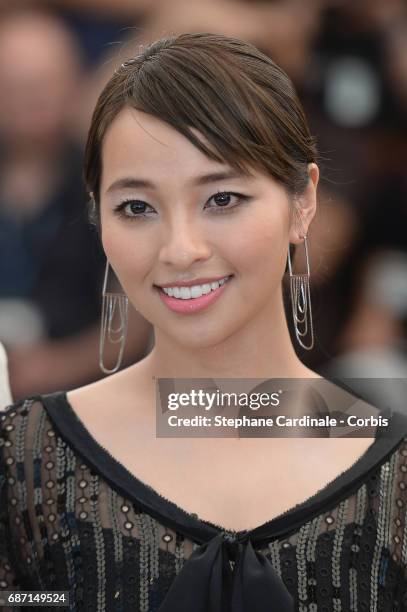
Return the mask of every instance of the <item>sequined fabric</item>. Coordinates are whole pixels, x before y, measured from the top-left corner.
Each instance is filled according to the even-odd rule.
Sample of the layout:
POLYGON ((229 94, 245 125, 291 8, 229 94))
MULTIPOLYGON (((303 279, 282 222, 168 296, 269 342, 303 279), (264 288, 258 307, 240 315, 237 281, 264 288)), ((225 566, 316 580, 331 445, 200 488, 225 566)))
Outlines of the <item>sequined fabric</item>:
MULTIPOLYGON (((129 489, 134 482, 123 474, 107 476, 102 464, 106 459, 95 444, 86 458, 78 450, 81 444, 87 447, 90 443, 79 429, 74 447, 68 441, 72 428, 63 435, 61 422, 57 427, 40 396, 10 405, 0 419, 0 590, 69 590, 72 611, 153 612, 168 608, 166 597, 177 579, 179 585, 192 554, 200 551, 205 539, 220 536, 232 545, 237 539, 237 532, 224 530, 185 512, 152 490, 145 489, 142 496, 129 489)), ((347 611, 391 612, 407 610, 407 416, 397 415, 397 440, 381 444, 362 465, 365 471, 342 475, 337 484, 317 494, 311 505, 306 503, 294 513, 289 512, 270 522, 268 530, 253 531, 253 551, 265 558, 292 597, 295 610, 315 612, 347 611)), ((210 601, 201 602, 201 609, 212 611, 210 601)), ((59 410, 68 409, 60 395, 59 410)), ((250 602, 246 602, 242 610, 251 612, 250 602)), ((267 609, 277 612, 271 600, 267 609)), ((230 558, 232 574, 235 562, 230 558)))

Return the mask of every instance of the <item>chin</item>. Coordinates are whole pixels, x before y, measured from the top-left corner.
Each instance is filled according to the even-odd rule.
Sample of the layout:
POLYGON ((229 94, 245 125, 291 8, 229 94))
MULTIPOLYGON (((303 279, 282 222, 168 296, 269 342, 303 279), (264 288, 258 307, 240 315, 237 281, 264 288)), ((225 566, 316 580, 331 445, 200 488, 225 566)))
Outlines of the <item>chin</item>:
POLYGON ((196 350, 196 351, 214 348, 223 343, 231 334, 225 333, 225 329, 213 330, 209 332, 204 329, 198 324, 195 328, 190 330, 190 333, 181 332, 183 336, 178 335, 174 336, 171 332, 170 335, 173 342, 179 346, 189 350, 196 350))

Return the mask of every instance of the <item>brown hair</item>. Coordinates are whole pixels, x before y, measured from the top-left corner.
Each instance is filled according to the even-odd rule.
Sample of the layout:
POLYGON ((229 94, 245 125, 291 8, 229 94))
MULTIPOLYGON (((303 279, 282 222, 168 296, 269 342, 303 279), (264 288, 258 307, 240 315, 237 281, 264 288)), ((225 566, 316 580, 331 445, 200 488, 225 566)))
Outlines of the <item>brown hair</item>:
POLYGON ((99 227, 100 187, 102 168, 102 146, 105 133, 112 121, 126 105, 157 117, 172 126, 211 159, 227 163, 234 168, 248 173, 250 166, 271 175, 293 195, 301 194, 309 180, 307 164, 317 160, 317 150, 292 82, 282 69, 250 43, 218 34, 204 33, 193 33, 159 39, 146 47, 136 56, 122 64, 103 88, 94 110, 85 150, 84 173, 86 187, 92 195, 89 219, 99 227), (210 149, 192 132, 191 128, 198 130, 210 144, 210 149))

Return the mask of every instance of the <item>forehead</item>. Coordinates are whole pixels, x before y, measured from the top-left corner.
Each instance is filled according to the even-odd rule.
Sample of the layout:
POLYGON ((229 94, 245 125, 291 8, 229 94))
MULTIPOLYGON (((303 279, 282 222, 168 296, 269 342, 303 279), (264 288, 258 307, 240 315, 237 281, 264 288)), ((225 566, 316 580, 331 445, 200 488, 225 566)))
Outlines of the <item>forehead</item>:
MULTIPOLYGON (((101 187, 102 193, 111 182, 122 175, 141 174, 166 179, 176 176, 186 178, 203 170, 225 169, 231 167, 226 161, 218 162, 209 158, 184 136, 171 126, 158 118, 138 110, 126 107, 114 119, 107 130, 102 143, 102 176, 101 187)), ((209 149, 213 150, 212 146, 199 131, 192 128, 194 135, 203 142, 209 149)))

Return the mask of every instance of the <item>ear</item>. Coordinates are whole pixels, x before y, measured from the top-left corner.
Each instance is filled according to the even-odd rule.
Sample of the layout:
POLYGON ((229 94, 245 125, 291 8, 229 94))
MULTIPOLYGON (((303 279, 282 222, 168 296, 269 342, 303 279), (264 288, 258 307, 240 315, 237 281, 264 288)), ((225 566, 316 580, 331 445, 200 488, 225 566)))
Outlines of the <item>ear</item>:
POLYGON ((292 218, 289 234, 289 242, 293 244, 297 244, 301 243, 308 232, 309 226, 316 212, 317 200, 317 187, 319 179, 319 167, 314 163, 309 163, 308 170, 309 180, 304 192, 296 198, 293 204, 294 208, 292 218))

